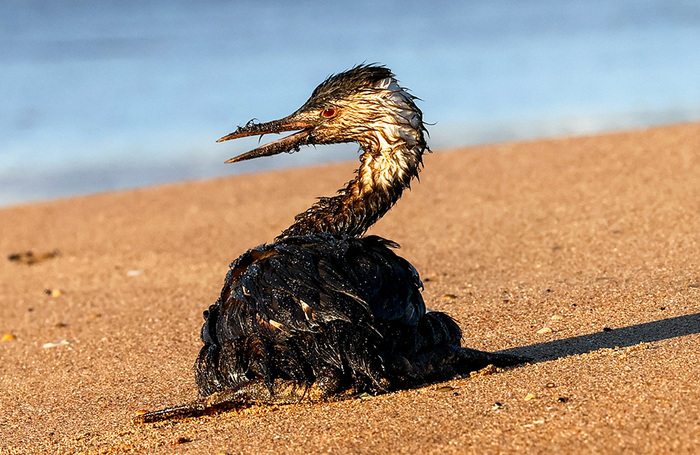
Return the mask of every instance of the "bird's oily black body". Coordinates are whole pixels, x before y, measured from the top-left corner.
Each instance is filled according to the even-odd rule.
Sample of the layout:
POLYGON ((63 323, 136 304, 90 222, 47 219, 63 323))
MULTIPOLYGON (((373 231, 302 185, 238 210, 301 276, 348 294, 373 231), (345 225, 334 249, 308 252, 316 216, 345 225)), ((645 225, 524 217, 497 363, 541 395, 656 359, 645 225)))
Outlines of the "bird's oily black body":
POLYGON ((462 332, 454 321, 442 312, 427 313, 420 291, 422 286, 416 270, 390 249, 396 245, 379 237, 349 238, 315 235, 306 237, 291 237, 250 250, 232 264, 219 299, 205 314, 206 321, 202 329, 203 346, 195 368, 199 390, 204 396, 260 378, 271 386, 275 378, 290 379, 309 386, 315 383, 329 394, 348 389, 375 392, 423 381, 431 376, 456 373, 454 366, 444 365, 431 369, 424 360, 446 345, 459 345, 462 332))

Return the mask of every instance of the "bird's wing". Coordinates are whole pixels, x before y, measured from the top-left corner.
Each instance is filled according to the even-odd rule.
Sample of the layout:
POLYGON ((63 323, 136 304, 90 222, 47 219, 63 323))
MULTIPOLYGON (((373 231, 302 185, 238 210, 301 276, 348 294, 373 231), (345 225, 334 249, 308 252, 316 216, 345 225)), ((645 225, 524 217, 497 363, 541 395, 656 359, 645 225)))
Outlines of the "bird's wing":
POLYGON ((254 323, 253 316, 261 318, 280 329, 299 331, 315 331, 320 324, 336 321, 355 323, 363 321, 396 321, 413 326, 426 311, 420 294, 421 284, 415 269, 406 261, 395 254, 387 247, 395 245, 378 237, 344 239, 324 238, 322 242, 314 238, 292 238, 250 250, 232 264, 222 295, 222 301, 232 299, 246 307, 231 313, 239 313, 241 319, 233 326, 245 324, 245 317, 254 323))
POLYGON ((317 331, 320 324, 326 324, 332 321, 344 321, 348 323, 372 317, 365 301, 355 293, 355 289, 346 282, 333 263, 335 259, 323 257, 318 247, 314 248, 304 244, 287 244, 278 242, 273 244, 260 246, 244 254, 232 264, 223 289, 221 303, 228 308, 221 313, 229 320, 224 325, 235 331, 240 329, 241 334, 231 333, 233 337, 258 330, 261 320, 271 325, 273 329, 288 332, 317 331))

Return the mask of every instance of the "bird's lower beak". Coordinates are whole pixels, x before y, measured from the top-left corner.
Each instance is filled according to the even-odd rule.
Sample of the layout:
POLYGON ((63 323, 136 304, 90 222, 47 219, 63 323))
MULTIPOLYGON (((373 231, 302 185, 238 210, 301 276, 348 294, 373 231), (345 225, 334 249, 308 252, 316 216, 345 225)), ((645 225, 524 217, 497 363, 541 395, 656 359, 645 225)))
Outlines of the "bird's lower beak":
POLYGON ((299 150, 299 146, 310 144, 312 125, 308 123, 292 119, 291 116, 284 119, 263 123, 248 122, 245 126, 239 127, 233 132, 217 140, 217 142, 221 142, 249 136, 300 130, 290 135, 276 141, 266 144, 248 152, 227 160, 225 163, 230 163, 242 161, 265 156, 269 156, 285 152, 291 153, 299 150))

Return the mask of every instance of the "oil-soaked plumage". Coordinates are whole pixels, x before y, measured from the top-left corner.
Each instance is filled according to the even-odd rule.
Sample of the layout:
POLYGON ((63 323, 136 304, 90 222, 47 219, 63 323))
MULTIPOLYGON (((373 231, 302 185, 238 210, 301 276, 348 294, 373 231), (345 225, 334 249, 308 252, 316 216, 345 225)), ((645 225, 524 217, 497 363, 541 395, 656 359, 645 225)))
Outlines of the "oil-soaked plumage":
POLYGON ((259 124, 251 122, 218 141, 260 134, 297 131, 290 135, 227 161, 232 162, 298 150, 302 145, 357 142, 361 145, 361 164, 355 176, 336 196, 321 198, 273 242, 249 250, 232 263, 219 299, 206 313, 201 335, 204 345, 195 366, 196 380, 202 399, 187 405, 139 416, 139 422, 202 413, 209 409, 256 402, 279 403, 365 392, 377 393, 452 377, 492 364, 504 366, 522 362, 524 358, 484 352, 460 347, 461 329, 446 313, 427 311, 421 295, 422 284, 415 269, 393 251, 398 245, 376 236, 363 236, 369 227, 391 208, 422 166, 422 154, 428 150, 422 114, 414 102, 415 98, 400 86, 389 69, 375 65, 362 65, 326 79, 298 111, 280 120, 259 124))

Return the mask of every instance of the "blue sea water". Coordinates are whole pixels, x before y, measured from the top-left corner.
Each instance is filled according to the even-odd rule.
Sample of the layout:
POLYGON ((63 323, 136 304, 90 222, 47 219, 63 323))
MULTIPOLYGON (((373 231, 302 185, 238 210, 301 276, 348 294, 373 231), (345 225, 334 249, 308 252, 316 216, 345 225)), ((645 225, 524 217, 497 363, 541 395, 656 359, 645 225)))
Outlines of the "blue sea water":
POLYGON ((226 166, 223 161, 256 145, 255 138, 220 144, 213 141, 254 117, 263 121, 283 117, 301 105, 321 79, 362 62, 381 62, 393 69, 403 84, 420 97, 433 149, 489 142, 578 134, 700 120, 700 2, 695 0, 590 0, 350 1, 184 1, 4 0, 0 5, 0 206, 38 200, 175 181, 354 158, 357 145, 310 148, 299 153, 226 166))

